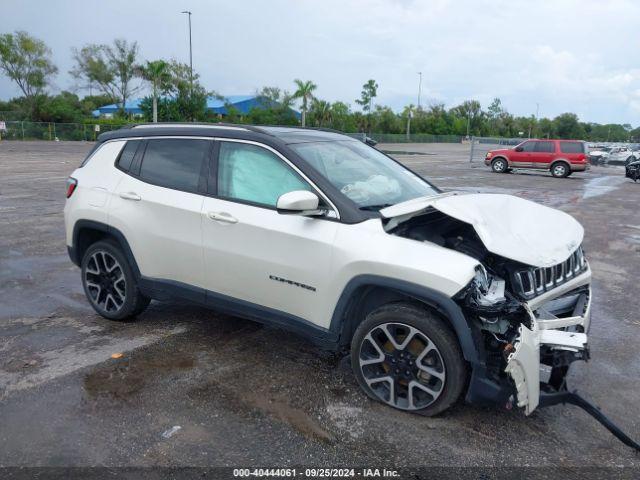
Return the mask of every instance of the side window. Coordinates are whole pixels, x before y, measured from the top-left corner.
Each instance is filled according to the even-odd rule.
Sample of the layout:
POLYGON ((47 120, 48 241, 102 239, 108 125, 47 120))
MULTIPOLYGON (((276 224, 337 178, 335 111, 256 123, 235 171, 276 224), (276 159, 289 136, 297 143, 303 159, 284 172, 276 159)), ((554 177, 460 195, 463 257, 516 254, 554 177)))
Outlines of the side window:
POLYGON ((218 160, 218 174, 217 181, 218 195, 225 198, 241 200, 271 207, 275 207, 280 196, 285 193, 297 190, 312 190, 309 184, 302 179, 295 171, 280 158, 269 150, 255 145, 231 142, 221 142, 218 160))
POLYGON ((536 144, 538 142, 529 141, 522 144, 523 152, 533 152, 536 144))
POLYGON ((540 141, 536 142, 533 142, 536 144, 535 147, 534 151, 537 152, 547 153, 551 153, 555 152, 555 149, 554 142, 546 141, 540 141))
POLYGON ((140 173, 140 178, 145 181, 168 188, 192 192, 196 192, 202 175, 206 171, 207 159, 211 141, 192 139, 154 139, 148 141, 142 162, 140 173))
POLYGON ((580 142, 571 142, 561 141, 560 144, 560 148, 561 152, 566 153, 584 153, 584 148, 582 143, 580 142))
POLYGON ((125 145, 121 152, 117 161, 117 166, 124 171, 128 172, 131 167, 132 162, 139 146, 141 142, 140 140, 128 140, 125 145))

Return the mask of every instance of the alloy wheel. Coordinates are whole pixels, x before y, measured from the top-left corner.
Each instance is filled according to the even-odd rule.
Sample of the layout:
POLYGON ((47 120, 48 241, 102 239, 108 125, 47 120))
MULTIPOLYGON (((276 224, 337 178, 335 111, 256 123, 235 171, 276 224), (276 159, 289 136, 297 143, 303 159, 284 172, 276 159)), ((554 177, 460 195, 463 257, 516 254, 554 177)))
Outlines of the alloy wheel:
POLYGON ((99 250, 92 254, 87 264, 85 271, 84 279, 89 298, 98 307, 106 312, 115 313, 121 309, 126 300, 126 280, 122 267, 115 257, 108 252, 103 250, 99 250))
POLYGON ((501 160, 496 160, 494 163, 494 171, 500 173, 504 171, 506 167, 503 161, 501 160))
POLYGON ((563 165, 557 165, 553 167, 553 172, 554 176, 559 177, 561 177, 565 175, 566 173, 566 167, 563 165))
POLYGON ((372 328, 363 339, 358 356, 360 369, 365 381, 375 396, 384 402, 397 408, 407 410, 419 410, 431 405, 442 394, 446 378, 446 369, 440 352, 434 343, 423 333, 412 326, 400 323, 385 323, 372 328))

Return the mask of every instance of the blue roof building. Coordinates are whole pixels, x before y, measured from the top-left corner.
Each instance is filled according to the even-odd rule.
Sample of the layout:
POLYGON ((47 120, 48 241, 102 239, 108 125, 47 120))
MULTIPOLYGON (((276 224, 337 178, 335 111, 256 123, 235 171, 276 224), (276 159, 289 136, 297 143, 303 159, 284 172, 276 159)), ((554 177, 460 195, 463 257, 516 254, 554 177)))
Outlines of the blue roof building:
MULTIPOLYGON (((252 108, 261 108, 268 107, 270 102, 267 98, 256 95, 231 95, 222 99, 215 97, 208 97, 206 106, 207 110, 214 114, 224 116, 228 114, 227 107, 229 105, 233 106, 242 115, 248 114, 252 108)), ((92 112, 94 117, 112 117, 118 110, 120 105, 114 104, 100 107, 92 112)), ((144 114, 139 106, 143 98, 137 98, 126 102, 124 110, 129 114, 135 116, 144 114)), ((300 113, 294 110, 292 110, 296 117, 300 119, 300 113)))

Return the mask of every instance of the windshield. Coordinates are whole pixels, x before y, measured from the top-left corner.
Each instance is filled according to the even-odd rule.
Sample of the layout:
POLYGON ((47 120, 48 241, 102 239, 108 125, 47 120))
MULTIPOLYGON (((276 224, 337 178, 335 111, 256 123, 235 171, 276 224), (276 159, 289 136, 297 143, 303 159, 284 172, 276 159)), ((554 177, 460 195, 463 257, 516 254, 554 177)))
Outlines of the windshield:
POLYGON ((415 174, 400 165, 377 150, 357 141, 336 141, 332 142, 317 142, 293 144, 289 146, 308 162, 345 195, 364 210, 376 210, 415 198, 434 195, 440 193, 437 189, 415 174))

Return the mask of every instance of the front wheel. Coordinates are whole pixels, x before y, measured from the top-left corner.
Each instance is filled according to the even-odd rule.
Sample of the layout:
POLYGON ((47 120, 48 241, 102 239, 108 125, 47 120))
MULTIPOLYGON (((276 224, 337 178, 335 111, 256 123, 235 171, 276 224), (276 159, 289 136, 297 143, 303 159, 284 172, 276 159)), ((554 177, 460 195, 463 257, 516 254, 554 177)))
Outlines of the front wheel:
POLYGON ((493 160, 491 164, 492 170, 496 173, 504 173, 508 170, 508 165, 506 161, 502 158, 498 158, 493 160))
POLYGON ((135 277, 127 260, 116 243, 109 241, 99 241, 90 246, 85 253, 81 262, 82 282, 86 296, 94 310, 103 317, 113 320, 127 320, 141 313, 146 309, 151 300, 139 291, 135 277))
POLYGON ((351 346, 351 358, 352 368, 361 387, 371 398, 402 410, 406 410, 428 416, 437 415, 452 406, 460 397, 465 386, 467 370, 457 338, 442 320, 430 311, 411 304, 393 303, 379 308, 370 313, 355 331, 351 346))

